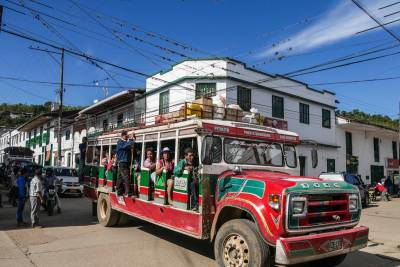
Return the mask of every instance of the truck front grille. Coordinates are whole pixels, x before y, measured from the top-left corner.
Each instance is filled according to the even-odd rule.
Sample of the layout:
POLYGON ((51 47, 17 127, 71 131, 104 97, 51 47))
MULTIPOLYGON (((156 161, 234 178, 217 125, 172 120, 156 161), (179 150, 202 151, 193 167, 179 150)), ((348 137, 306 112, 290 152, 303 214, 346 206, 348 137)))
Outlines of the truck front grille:
POLYGON ((295 230, 310 229, 327 226, 331 226, 344 224, 353 222, 358 220, 358 214, 350 214, 348 207, 348 201, 349 195, 346 193, 336 193, 332 194, 309 194, 291 195, 288 199, 288 213, 287 228, 290 230, 295 230), (291 198, 300 196, 305 198, 307 211, 302 217, 296 217, 293 213, 291 202, 291 198))

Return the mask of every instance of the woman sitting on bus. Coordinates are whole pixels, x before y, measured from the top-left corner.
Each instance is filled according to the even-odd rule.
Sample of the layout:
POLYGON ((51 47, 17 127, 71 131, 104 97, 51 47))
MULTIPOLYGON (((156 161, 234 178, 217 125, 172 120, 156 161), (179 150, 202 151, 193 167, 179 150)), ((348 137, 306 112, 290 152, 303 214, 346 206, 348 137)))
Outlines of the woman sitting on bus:
POLYGON ((166 173, 167 192, 168 198, 168 204, 172 206, 172 196, 171 198, 172 193, 173 183, 173 178, 174 162, 175 161, 171 160, 170 150, 168 147, 164 147, 162 151, 162 159, 160 159, 156 166, 156 175, 160 177, 165 169, 166 173))
POLYGON ((144 162, 143 163, 143 167, 149 169, 150 176, 153 183, 154 185, 155 179, 155 172, 156 168, 155 157, 153 150, 150 146, 149 148, 146 149, 146 158, 144 162))

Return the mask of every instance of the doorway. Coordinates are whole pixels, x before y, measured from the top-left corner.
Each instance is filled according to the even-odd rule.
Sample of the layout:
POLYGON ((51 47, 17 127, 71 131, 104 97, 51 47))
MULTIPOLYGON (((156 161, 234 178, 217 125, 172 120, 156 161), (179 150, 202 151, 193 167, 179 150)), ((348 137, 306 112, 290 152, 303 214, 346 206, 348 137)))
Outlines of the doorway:
POLYGON ((380 181, 384 176, 384 167, 382 166, 375 165, 371 165, 371 184, 376 184, 374 183, 380 182, 380 181))

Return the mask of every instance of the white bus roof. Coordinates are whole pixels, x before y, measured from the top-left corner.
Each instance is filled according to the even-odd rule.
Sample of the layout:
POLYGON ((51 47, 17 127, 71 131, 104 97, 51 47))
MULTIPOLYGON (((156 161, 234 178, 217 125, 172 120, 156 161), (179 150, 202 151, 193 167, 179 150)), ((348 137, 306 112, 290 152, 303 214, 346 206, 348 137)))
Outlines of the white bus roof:
POLYGON ((205 133, 209 132, 218 135, 229 136, 233 136, 245 138, 251 138, 272 141, 299 144, 299 135, 293 132, 274 128, 255 124, 240 122, 220 120, 213 120, 194 118, 183 121, 166 124, 161 124, 149 125, 142 127, 119 129, 112 132, 106 133, 97 137, 98 140, 119 138, 122 130, 126 130, 129 133, 135 132, 136 135, 148 134, 153 133, 162 132, 179 129, 192 129, 197 128, 205 133))

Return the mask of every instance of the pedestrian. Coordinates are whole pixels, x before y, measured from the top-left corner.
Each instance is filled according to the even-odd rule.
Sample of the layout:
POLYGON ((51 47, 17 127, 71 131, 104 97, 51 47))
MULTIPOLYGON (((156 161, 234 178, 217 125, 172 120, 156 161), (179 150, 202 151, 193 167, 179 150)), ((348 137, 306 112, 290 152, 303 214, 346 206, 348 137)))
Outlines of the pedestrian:
POLYGON ((392 180, 390 176, 387 176, 387 177, 384 182, 384 185, 387 190, 390 196, 391 193, 392 195, 392 188, 393 184, 392 180))
POLYGON ((130 189, 130 170, 131 154, 131 150, 134 144, 135 135, 129 136, 127 131, 123 130, 121 134, 121 139, 117 143, 117 152, 116 150, 118 166, 117 189, 117 195, 123 195, 126 197, 133 195, 130 189))
POLYGON ((31 214, 31 224, 33 228, 39 228, 43 227, 39 224, 39 216, 40 206, 42 202, 43 204, 42 186, 41 175, 42 177, 42 172, 41 168, 39 168, 35 170, 35 175, 31 181, 30 184, 30 188, 29 192, 30 192, 31 214))
POLYGON ((23 220, 23 212, 25 204, 27 197, 27 185, 28 179, 27 175, 28 173, 26 168, 23 168, 20 172, 20 173, 17 179, 17 185, 18 191, 17 189, 18 199, 18 203, 16 216, 17 218, 17 226, 20 227, 29 225, 23 220))
POLYGON ((10 177, 10 185, 11 187, 9 193, 8 192, 9 198, 9 203, 14 207, 18 206, 17 205, 18 191, 17 184, 17 180, 19 173, 20 170, 18 166, 15 166, 12 171, 10 177))
POLYGON ((83 180, 84 170, 86 157, 87 145, 87 137, 83 137, 82 139, 82 143, 80 144, 79 145, 80 156, 79 165, 79 174, 80 182, 84 181, 83 180))

